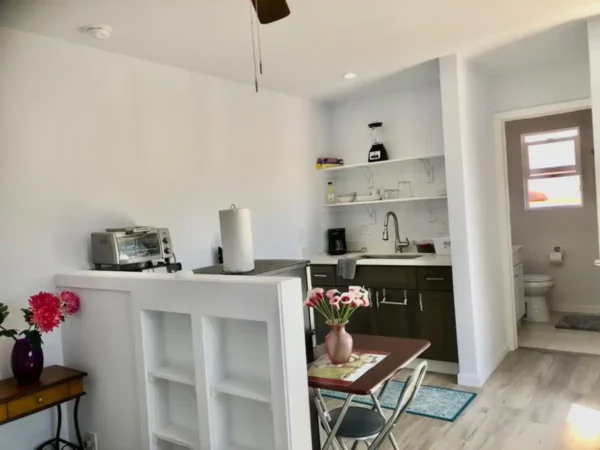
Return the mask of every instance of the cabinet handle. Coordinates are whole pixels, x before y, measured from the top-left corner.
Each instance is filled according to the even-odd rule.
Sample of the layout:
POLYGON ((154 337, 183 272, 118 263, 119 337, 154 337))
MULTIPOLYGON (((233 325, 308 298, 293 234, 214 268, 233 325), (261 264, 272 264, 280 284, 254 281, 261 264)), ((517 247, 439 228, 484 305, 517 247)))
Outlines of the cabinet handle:
POLYGON ((385 295, 385 289, 383 289, 384 297, 383 301, 380 303, 383 304, 393 306, 407 306, 407 292, 408 291, 404 290, 404 301, 402 302, 391 302, 386 300, 385 295))
POLYGON ((373 305, 373 294, 371 288, 367 288, 367 289, 369 293, 370 303, 369 307, 372 307, 373 305))
POLYGON ((43 399, 44 398, 41 397, 37 398, 37 402, 38 404, 42 404, 43 403, 43 399))
POLYGON ((419 303, 420 311, 423 312, 423 310, 422 295, 423 294, 419 293, 419 303))
POLYGON ((316 278, 326 278, 329 276, 325 274, 314 274, 312 275, 316 278))
POLYGON ((444 281, 444 278, 440 277, 426 277, 426 281, 444 281))
POLYGON ((379 309, 379 291, 377 290, 375 291, 376 303, 376 308, 379 309))

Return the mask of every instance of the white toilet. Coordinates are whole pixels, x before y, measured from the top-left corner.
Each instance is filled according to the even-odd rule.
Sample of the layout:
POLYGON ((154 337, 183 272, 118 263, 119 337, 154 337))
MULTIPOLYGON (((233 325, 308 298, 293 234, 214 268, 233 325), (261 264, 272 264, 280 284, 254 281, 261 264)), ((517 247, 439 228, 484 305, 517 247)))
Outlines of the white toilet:
POLYGON ((550 320, 549 310, 546 297, 554 285, 554 282, 551 276, 539 274, 524 274, 524 281, 525 299, 527 307, 526 320, 536 322, 546 322, 550 320))

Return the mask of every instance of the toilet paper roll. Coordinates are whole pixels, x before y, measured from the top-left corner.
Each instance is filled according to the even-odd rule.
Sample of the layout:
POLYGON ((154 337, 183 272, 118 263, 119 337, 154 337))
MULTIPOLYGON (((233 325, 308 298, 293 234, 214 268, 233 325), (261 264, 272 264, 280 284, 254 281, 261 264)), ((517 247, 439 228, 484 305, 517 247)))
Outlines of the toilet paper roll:
POLYGON ((228 273, 242 273, 251 271, 255 268, 254 261, 251 220, 250 209, 239 209, 232 205, 231 209, 219 211, 220 226, 223 255, 224 270, 228 273))
POLYGON ((550 253, 549 254, 549 260, 551 264, 558 265, 562 265, 563 261, 563 255, 562 251, 555 251, 550 253))

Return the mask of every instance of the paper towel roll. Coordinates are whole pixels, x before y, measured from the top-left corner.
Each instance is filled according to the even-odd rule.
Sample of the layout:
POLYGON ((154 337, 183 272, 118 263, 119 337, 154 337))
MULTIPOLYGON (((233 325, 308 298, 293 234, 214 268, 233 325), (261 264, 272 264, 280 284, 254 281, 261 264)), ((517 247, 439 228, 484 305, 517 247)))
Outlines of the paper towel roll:
POLYGON ((238 273, 249 272, 255 268, 254 261, 251 220, 250 209, 237 209, 233 204, 230 209, 219 211, 220 226, 223 255, 224 271, 230 273, 238 273))
POLYGON ((549 260, 551 264, 557 265, 561 265, 563 262, 563 255, 562 251, 554 251, 550 253, 549 254, 549 260))

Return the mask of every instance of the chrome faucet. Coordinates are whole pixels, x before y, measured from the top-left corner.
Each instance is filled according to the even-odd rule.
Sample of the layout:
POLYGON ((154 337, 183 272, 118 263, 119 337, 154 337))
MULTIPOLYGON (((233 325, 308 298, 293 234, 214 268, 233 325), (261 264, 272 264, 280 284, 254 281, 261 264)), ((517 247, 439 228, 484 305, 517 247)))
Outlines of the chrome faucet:
POLYGON ((398 221, 397 215, 393 211, 389 211, 385 216, 384 223, 384 229, 383 231, 382 240, 387 241, 389 240, 388 225, 390 215, 394 219, 395 239, 395 253, 402 253, 404 248, 408 247, 410 244, 408 238, 404 241, 400 240, 398 221))

